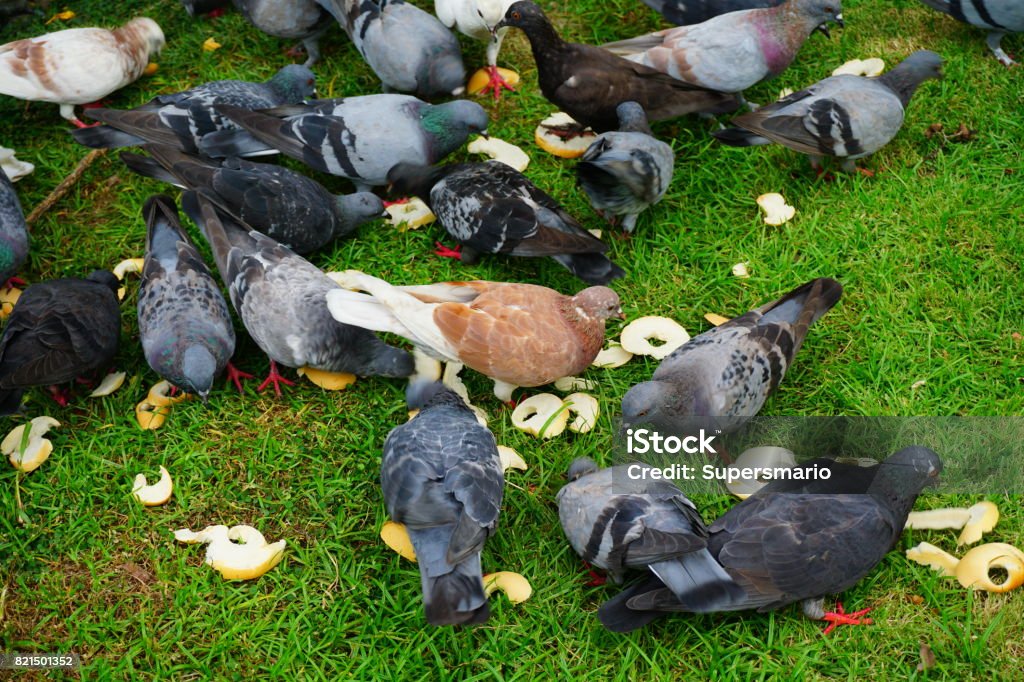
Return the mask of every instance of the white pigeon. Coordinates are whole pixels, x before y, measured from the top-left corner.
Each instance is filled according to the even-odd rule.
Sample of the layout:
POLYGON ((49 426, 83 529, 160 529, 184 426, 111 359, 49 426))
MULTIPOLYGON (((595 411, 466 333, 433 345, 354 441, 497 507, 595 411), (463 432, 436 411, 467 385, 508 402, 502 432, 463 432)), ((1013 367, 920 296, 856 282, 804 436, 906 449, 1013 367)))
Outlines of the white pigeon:
POLYGON ((460 32, 474 39, 487 42, 487 68, 490 78, 489 82, 481 92, 493 91, 495 99, 499 98, 502 89, 515 90, 497 71, 497 57, 508 26, 494 31, 494 27, 503 19, 507 10, 516 0, 435 0, 435 12, 439 20, 446 26, 450 28, 454 27, 460 32))
POLYGON ((166 42, 159 24, 148 18, 138 17, 115 29, 79 28, 64 30, 0 45, 0 93, 28 101, 41 101, 59 104, 61 116, 79 127, 86 127, 75 115, 73 106, 95 102, 138 79, 148 65, 151 54, 159 52, 166 42))

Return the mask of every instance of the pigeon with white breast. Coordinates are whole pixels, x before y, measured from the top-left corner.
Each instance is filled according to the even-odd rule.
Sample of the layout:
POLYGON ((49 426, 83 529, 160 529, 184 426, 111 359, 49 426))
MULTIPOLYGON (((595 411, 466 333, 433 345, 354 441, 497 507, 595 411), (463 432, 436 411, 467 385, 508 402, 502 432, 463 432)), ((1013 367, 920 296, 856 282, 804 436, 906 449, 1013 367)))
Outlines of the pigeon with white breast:
POLYGON ((497 58, 508 27, 495 29, 503 18, 508 8, 516 0, 434 0, 435 12, 438 18, 445 26, 456 29, 462 33, 476 40, 487 43, 486 53, 489 81, 481 92, 493 91, 494 100, 499 100, 502 89, 515 90, 502 76, 497 69, 497 58))

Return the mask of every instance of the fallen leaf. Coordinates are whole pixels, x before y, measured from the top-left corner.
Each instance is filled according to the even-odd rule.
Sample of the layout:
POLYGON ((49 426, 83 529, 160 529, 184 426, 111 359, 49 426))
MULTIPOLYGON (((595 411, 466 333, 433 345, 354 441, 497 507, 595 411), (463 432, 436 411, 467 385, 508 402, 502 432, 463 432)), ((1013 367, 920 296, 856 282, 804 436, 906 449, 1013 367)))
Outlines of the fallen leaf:
POLYGON ((205 51, 211 52, 216 50, 222 47, 222 45, 211 37, 203 42, 202 49, 205 51))
POLYGON ((924 603, 924 598, 919 595, 914 594, 909 596, 909 600, 916 605, 920 605, 924 603))
POLYGON ((58 20, 63 21, 68 21, 76 16, 74 11, 66 10, 56 14, 46 21, 45 24, 48 25, 53 22, 58 20))

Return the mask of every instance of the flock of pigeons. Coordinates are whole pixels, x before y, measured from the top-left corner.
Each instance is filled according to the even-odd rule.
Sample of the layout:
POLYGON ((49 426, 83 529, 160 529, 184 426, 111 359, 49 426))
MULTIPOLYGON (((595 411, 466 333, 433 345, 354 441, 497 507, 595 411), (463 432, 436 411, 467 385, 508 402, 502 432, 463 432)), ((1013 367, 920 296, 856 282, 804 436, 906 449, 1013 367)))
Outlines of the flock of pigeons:
MULTIPOLYGON (((141 147, 147 155, 125 152, 121 159, 136 172, 183 188, 182 207, 208 241, 235 313, 272 364, 265 386, 287 383, 277 365, 367 376, 406 377, 415 373, 413 356, 382 341, 374 332, 397 333, 434 359, 466 365, 495 380, 495 394, 507 401, 515 388, 539 386, 584 371, 603 346, 606 319, 622 316, 617 294, 605 285, 627 273, 605 256, 606 246, 522 173, 498 161, 435 165, 488 125, 486 110, 468 99, 432 104, 422 99, 462 94, 466 73, 452 28, 487 43, 488 80, 495 97, 510 87, 495 65, 507 29, 520 28, 530 41, 544 97, 599 134, 579 163, 578 178, 596 208, 631 232, 641 211, 662 198, 672 177, 672 148, 652 136, 648 123, 696 112, 707 116, 751 108, 713 135, 728 145, 781 144, 808 155, 817 169, 825 157, 837 157, 845 169, 888 143, 901 128, 905 109, 920 83, 941 76, 939 55, 918 51, 881 77, 833 76, 759 109, 745 101, 744 90, 785 70, 811 33, 843 22, 840 0, 643 0, 681 26, 600 47, 565 42, 538 6, 527 0, 436 0, 437 17, 399 0, 232 0, 250 22, 269 34, 304 43, 307 64, 286 66, 266 82, 217 81, 156 98, 132 110, 86 109, 95 127, 79 122, 73 110, 137 79, 165 39, 157 23, 143 17, 115 29, 70 29, 0 46, 0 94, 59 104, 79 143, 91 147, 141 147), (427 202, 467 263, 485 253, 552 258, 591 286, 571 297, 533 284, 474 281, 401 287, 353 270, 334 280, 303 257, 382 214, 383 204, 372 188, 384 186, 427 202), (384 84, 385 94, 314 100, 318 37, 337 21, 384 84), (285 153, 318 171, 351 179, 358 192, 337 197, 306 175, 248 158, 285 153)), ((822 598, 856 584, 894 546, 920 489, 942 469, 936 453, 910 446, 871 468, 852 467, 826 459, 802 465, 833 468, 830 480, 776 481, 706 526, 692 503, 671 482, 631 479, 586 459, 574 462, 558 499, 563 529, 580 556, 621 582, 628 568, 643 578, 600 608, 599 617, 612 631, 634 630, 666 612, 764 611, 799 602, 807 615, 834 623, 861 623, 859 613, 824 613, 822 598)), ((479 563, 482 547, 497 525, 505 480, 493 436, 458 395, 442 383, 413 382, 407 399, 418 415, 388 434, 380 476, 388 512, 409 531, 419 561, 427 620, 434 624, 477 623, 489 616, 479 563)), ((757 413, 789 368, 811 325, 839 301, 843 288, 832 279, 817 279, 689 341, 664 359, 650 381, 632 387, 622 400, 623 421, 681 433, 695 416, 743 420, 757 413)), ((245 375, 230 365, 236 335, 218 283, 183 229, 174 199, 160 194, 145 201, 146 255, 138 300, 139 331, 146 361, 160 376, 206 401, 216 378, 225 372, 238 386, 245 375)), ((30 386, 51 386, 55 398, 67 400, 59 385, 111 365, 120 333, 117 277, 102 269, 88 276, 35 283, 20 296, 0 339, 0 413, 13 414, 30 386)), ((922 0, 963 21, 990 29, 991 50, 1008 65, 998 41, 1007 32, 1024 30, 1024 0, 922 0)), ((0 170, 0 280, 13 278, 29 251, 27 227, 11 182, 0 170)), ((210 12, 225 2, 181 0, 190 13, 210 12)))

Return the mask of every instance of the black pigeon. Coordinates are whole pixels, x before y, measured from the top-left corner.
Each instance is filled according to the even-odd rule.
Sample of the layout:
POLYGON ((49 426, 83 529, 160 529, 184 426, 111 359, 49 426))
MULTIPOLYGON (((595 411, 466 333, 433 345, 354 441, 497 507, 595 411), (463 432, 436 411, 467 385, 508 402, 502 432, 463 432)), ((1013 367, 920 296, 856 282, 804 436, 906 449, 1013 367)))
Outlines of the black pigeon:
POLYGON ((616 108, 624 101, 636 101, 644 110, 649 121, 659 121, 693 113, 721 113, 733 111, 740 106, 740 101, 732 95, 714 92, 688 84, 649 67, 626 60, 596 46, 564 42, 540 8, 527 0, 521 0, 509 7, 504 18, 494 29, 509 26, 522 29, 529 39, 538 70, 539 82, 543 95, 578 122, 599 132, 616 130, 619 124, 616 108))
POLYGON ((235 337, 227 305, 210 271, 180 225, 177 208, 173 200, 165 195, 155 195, 146 200, 143 210, 147 225, 147 251, 141 279, 137 310, 141 344, 148 364, 159 375, 184 391, 198 395, 205 403, 215 379, 226 367, 234 351, 235 337))
POLYGON ((335 196, 314 180, 284 167, 231 158, 221 162, 191 156, 169 147, 149 145, 144 148, 153 158, 125 152, 120 155, 126 165, 139 174, 168 182, 186 189, 204 189, 206 195, 221 209, 238 221, 278 241, 299 254, 306 254, 316 250, 336 239, 351 235, 362 223, 385 215, 382 201, 374 194, 367 192, 335 196))
POLYGON ((326 293, 340 287, 319 269, 278 242, 258 232, 245 229, 217 211, 213 202, 200 193, 188 191, 182 197, 182 208, 199 226, 210 246, 233 305, 252 338, 271 360, 270 374, 259 390, 270 384, 280 393, 280 383, 286 383, 277 370, 277 363, 294 368, 308 367, 329 372, 345 372, 360 376, 406 377, 414 372, 413 360, 407 352, 387 345, 370 331, 337 322, 327 308, 326 293))
MULTIPOLYGON (((427 203, 447 232, 463 246, 458 255, 463 262, 473 263, 480 253, 498 253, 515 256, 550 257, 590 284, 605 284, 613 279, 624 276, 625 272, 606 257, 607 245, 588 232, 551 197, 531 183, 522 173, 498 160, 433 167, 404 163, 396 165, 388 174, 388 179, 395 191, 402 194, 414 194, 427 203)), ((457 255, 449 252, 439 252, 443 255, 457 255)))
POLYGON ((29 237, 26 221, 14 185, 1 167, 0 170, 0 286, 7 286, 28 257, 29 237))
POLYGON ((481 624, 489 618, 489 610, 482 580, 481 553, 486 539, 495 532, 503 496, 504 476, 495 440, 490 431, 478 423, 474 414, 456 393, 441 383, 416 382, 410 386, 407 397, 409 408, 421 410, 412 420, 392 430, 384 443, 380 480, 388 513, 394 521, 404 524, 415 550, 420 573, 426 618, 431 625, 481 624))
MULTIPOLYGON (((613 631, 626 632, 646 624, 662 613, 677 611, 697 612, 746 610, 771 611, 799 601, 806 616, 835 623, 855 623, 857 614, 824 613, 824 597, 845 591, 865 577, 895 545, 904 528, 909 513, 924 486, 936 478, 943 466, 938 455, 925 447, 913 446, 900 450, 881 463, 872 478, 865 477, 866 487, 862 492, 835 493, 836 483, 830 480, 805 482, 800 492, 773 492, 768 486, 735 506, 709 526, 708 549, 729 575, 744 589, 745 596, 723 608, 685 605, 653 575, 605 603, 597 613, 603 624, 613 631)), ((691 600, 701 602, 701 594, 689 594, 691 600)))
POLYGON ((678 25, 689 25, 701 23, 713 17, 726 13, 750 9, 774 7, 782 4, 785 0, 642 0, 645 4, 661 14, 668 22, 678 25))
POLYGON ((80 144, 95 148, 111 148, 142 145, 150 142, 174 147, 193 154, 198 153, 204 136, 217 131, 238 129, 235 123, 215 110, 214 105, 223 103, 246 109, 262 109, 297 103, 315 95, 315 76, 308 68, 300 65, 288 65, 264 83, 228 80, 210 82, 182 92, 159 96, 145 104, 130 110, 118 110, 99 108, 85 110, 87 116, 107 124, 72 131, 72 135, 80 144))
POLYGON ((0 340, 0 415, 10 415, 18 410, 23 392, 29 387, 61 384, 97 370, 108 369, 118 349, 120 329, 120 311, 116 292, 121 283, 110 271, 96 270, 85 279, 69 278, 36 283, 26 288, 15 305, 0 340))

